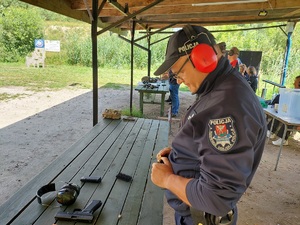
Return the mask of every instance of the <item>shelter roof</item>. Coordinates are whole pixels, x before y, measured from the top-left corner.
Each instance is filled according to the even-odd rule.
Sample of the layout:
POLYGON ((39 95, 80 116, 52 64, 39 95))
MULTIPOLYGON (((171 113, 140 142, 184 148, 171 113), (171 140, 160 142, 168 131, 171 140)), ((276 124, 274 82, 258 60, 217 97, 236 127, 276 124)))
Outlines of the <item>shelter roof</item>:
MULTIPOLYGON (((211 0, 98 0, 98 26, 106 30, 110 30, 117 33, 121 33, 123 31, 132 29, 132 21, 136 22, 135 30, 144 30, 163 29, 171 27, 181 27, 188 23, 206 26, 232 24, 261 23, 279 21, 298 21, 300 17, 300 0, 211 0)), ((20 0, 22 1, 72 18, 91 23, 92 13, 92 0, 53 0, 49 1, 27 0, 20 0)))

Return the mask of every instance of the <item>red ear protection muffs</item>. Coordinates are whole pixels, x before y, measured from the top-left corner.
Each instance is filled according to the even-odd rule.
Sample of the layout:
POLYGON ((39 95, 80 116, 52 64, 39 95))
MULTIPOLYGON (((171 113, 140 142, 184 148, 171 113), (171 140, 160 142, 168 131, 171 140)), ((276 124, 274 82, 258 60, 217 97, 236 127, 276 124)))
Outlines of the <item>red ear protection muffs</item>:
POLYGON ((209 73, 213 71, 217 66, 218 61, 217 56, 215 52, 211 46, 206 44, 200 43, 202 44, 199 44, 195 47, 193 49, 190 56, 192 62, 195 68, 201 72, 205 73, 209 73))
MULTIPOLYGON (((77 185, 73 183, 70 183, 63 185, 61 189, 57 192, 56 199, 57 202, 63 205, 69 205, 73 204, 76 200, 80 192, 80 187, 77 185)), ((55 189, 55 185, 54 183, 50 183, 50 184, 43 186, 38 190, 36 196, 37 196, 37 200, 39 204, 43 204, 42 202, 42 198, 40 197, 46 193, 51 192, 57 190, 55 189)))
POLYGON ((202 32, 198 34, 196 32, 191 25, 186 25, 183 29, 188 37, 190 42, 195 42, 195 40, 199 38, 200 35, 205 36, 206 40, 207 43, 201 43, 195 46, 192 50, 190 56, 191 61, 195 68, 201 72, 205 73, 209 73, 213 71, 217 66, 218 62, 217 54, 212 44, 210 39, 207 34, 208 33, 202 32))

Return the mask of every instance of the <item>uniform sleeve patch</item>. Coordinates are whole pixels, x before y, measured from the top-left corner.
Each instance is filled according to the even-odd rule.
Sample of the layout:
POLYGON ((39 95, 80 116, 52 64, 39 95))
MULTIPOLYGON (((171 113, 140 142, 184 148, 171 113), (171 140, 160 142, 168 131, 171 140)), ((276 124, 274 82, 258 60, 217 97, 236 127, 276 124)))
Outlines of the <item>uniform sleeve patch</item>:
POLYGON ((220 151, 225 152, 231 150, 234 145, 235 144, 237 139, 237 135, 236 130, 233 124, 234 123, 233 119, 229 116, 229 117, 214 119, 209 120, 208 127, 209 125, 209 138, 210 142, 213 146, 215 148, 220 151))

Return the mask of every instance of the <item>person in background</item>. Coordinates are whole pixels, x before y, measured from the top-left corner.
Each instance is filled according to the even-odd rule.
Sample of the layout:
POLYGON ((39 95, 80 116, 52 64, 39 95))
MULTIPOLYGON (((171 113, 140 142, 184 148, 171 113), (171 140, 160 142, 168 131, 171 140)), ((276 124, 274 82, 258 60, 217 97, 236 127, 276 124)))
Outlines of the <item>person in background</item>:
MULTIPOLYGON (((176 77, 175 79, 174 75, 171 70, 168 71, 169 81, 169 87, 170 95, 169 97, 171 105, 171 117, 177 117, 178 115, 180 102, 179 99, 179 86, 180 86, 177 82, 176 77)), ((168 101, 167 99, 166 101, 168 101)))
POLYGON ((172 35, 168 42, 165 61, 153 74, 160 75, 171 69, 177 79, 178 84, 184 83, 189 89, 192 94, 200 96, 188 109, 180 124, 180 128, 173 140, 171 146, 160 150, 157 155, 157 163, 153 163, 151 173, 151 181, 159 187, 164 189, 168 204, 174 209, 175 225, 192 225, 202 223, 205 218, 206 225, 217 224, 236 225, 238 217, 237 203, 249 186, 259 164, 264 149, 267 129, 265 116, 257 96, 250 90, 249 85, 245 79, 241 77, 240 73, 231 67, 216 43, 213 35, 205 27, 187 25, 172 35))
POLYGON ((239 67, 239 71, 244 78, 248 81, 249 81, 249 76, 247 72, 247 66, 244 64, 240 64, 239 67))
POLYGON ((251 87, 254 92, 255 94, 258 86, 258 80, 256 68, 253 66, 249 66, 248 69, 249 79, 249 83, 251 87))
POLYGON ((236 69, 238 72, 239 68, 239 64, 241 63, 239 60, 239 56, 240 52, 238 48, 237 47, 233 47, 229 50, 228 55, 228 59, 232 67, 236 69))
MULTIPOLYGON (((272 144, 278 146, 282 145, 281 144, 284 132, 284 125, 277 120, 274 120, 272 131, 271 130, 272 120, 270 120, 267 125, 268 130, 267 133, 267 137, 274 138, 277 136, 280 138, 272 142, 272 144)), ((300 76, 297 76, 294 81, 294 88, 296 89, 300 89, 300 76)), ((283 145, 288 145, 288 138, 291 134, 291 132, 289 131, 287 131, 283 141, 283 145)), ((279 94, 278 94, 271 103, 271 105, 279 104, 280 96, 279 94)), ((300 127, 298 127, 298 130, 300 130, 300 127)), ((290 127, 288 126, 288 128, 292 128, 290 127)))
POLYGON ((219 43, 218 44, 220 49, 224 57, 226 57, 227 52, 226 49, 226 43, 225 42, 221 42, 219 43))
POLYGON ((294 81, 294 88, 296 89, 300 89, 300 76, 297 76, 294 81))

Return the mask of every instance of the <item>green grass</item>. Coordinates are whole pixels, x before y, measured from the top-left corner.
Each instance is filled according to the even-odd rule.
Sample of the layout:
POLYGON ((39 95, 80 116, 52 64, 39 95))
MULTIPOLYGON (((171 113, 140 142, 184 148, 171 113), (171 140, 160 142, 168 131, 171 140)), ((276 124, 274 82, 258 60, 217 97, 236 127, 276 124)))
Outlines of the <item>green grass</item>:
MULTIPOLYGON (((27 68, 24 64, 12 63, 0 63, 0 87, 11 86, 20 86, 25 87, 29 90, 33 91, 56 90, 62 89, 70 86, 74 86, 82 88, 92 89, 93 82, 92 77, 92 68, 79 66, 59 65, 54 66, 52 65, 48 65, 44 68, 32 68, 34 67, 27 68)), ((126 69, 119 70, 115 69, 99 68, 98 71, 98 83, 99 87, 119 89, 130 85, 131 76, 130 69, 124 70, 126 69)), ((140 80, 147 72, 142 70, 134 70, 133 84, 136 85, 140 80)))
POLYGON ((133 106, 132 111, 132 113, 130 113, 130 109, 128 108, 123 109, 122 111, 122 115, 129 116, 131 116, 141 118, 143 117, 143 114, 140 112, 141 111, 133 106))
POLYGON ((189 90, 187 86, 183 84, 181 84, 179 90, 181 91, 188 92, 189 90))
POLYGON ((0 93, 0 101, 6 101, 12 99, 20 98, 21 97, 25 95, 21 94, 12 94, 4 93, 0 93))
MULTIPOLYGON (((92 73, 92 68, 80 66, 62 65, 48 65, 44 68, 32 68, 34 67, 27 68, 24 63, 0 63, 0 87, 15 86, 24 87, 28 90, 33 91, 58 90, 66 88, 71 86, 81 88, 92 89, 93 84, 92 73)), ((109 88, 118 89, 129 88, 130 85, 131 75, 130 69, 122 69, 100 68, 98 70, 98 84, 99 88, 109 88)), ((133 84, 134 86, 140 81, 143 76, 147 75, 147 70, 141 70, 135 69, 133 73, 133 84)), ((0 101, 21 97, 4 93, 0 95, 0 101)), ((184 84, 180 84, 180 91, 188 92, 190 90, 184 84)), ((267 99, 271 99, 272 91, 267 91, 267 99)), ((261 94, 262 87, 257 92, 257 96, 261 94)), ((260 86, 264 86, 264 82, 260 82, 260 86)))
MULTIPOLYGON (((92 68, 80 66, 62 65, 48 65, 44 68, 36 68, 32 67, 28 68, 22 63, 0 63, 0 87, 10 87, 8 86, 24 87, 29 91, 36 91, 34 92, 49 90, 60 90, 65 88, 72 87, 87 89, 92 89, 93 85, 92 73, 93 74, 92 68)), ((121 69, 99 68, 98 71, 98 87, 103 88, 122 89, 130 87, 131 75, 130 69, 121 69)), ((133 73, 133 83, 134 87, 147 73, 147 70, 141 70, 135 69, 133 73)), ((0 101, 6 101, 10 99, 20 98, 20 95, 14 95, 3 93, 0 96, 0 101)), ((180 91, 190 91, 183 83, 180 87, 180 91)), ((136 117, 140 117, 142 115, 137 114, 133 111, 136 117)), ((123 112, 125 113, 130 114, 130 112, 123 112)))

